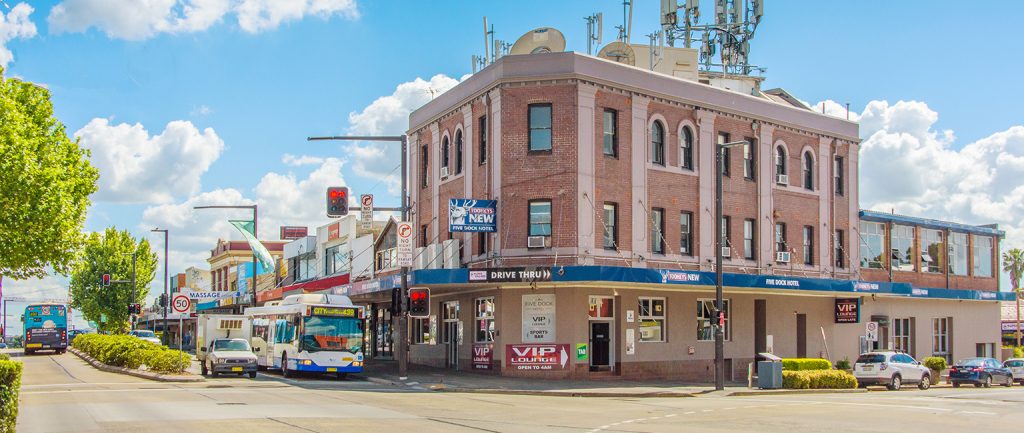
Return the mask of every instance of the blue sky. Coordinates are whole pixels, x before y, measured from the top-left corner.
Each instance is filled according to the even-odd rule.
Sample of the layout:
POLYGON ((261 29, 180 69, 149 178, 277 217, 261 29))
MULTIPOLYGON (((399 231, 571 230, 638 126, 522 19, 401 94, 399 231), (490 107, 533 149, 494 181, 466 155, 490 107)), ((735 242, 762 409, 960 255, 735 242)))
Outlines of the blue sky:
MULTIPOLYGON (((114 0, 28 1, 35 10, 28 16, 37 29, 32 37, 4 37, 0 20, 0 43, 14 54, 5 74, 44 84, 51 89, 57 113, 71 133, 83 131, 83 144, 123 158, 159 144, 169 153, 156 155, 145 173, 123 173, 124 165, 107 164, 102 175, 127 182, 95 196, 86 229, 99 230, 113 224, 150 238, 147 230, 156 224, 172 229, 172 274, 189 265, 203 265, 203 251, 218 237, 234 237, 225 225, 210 222, 241 214, 190 213, 191 205, 219 200, 268 202, 267 224, 261 224, 263 237, 276 237, 276 223, 323 224, 319 212, 323 182, 345 181, 356 193, 373 192, 384 206, 398 201, 381 179, 391 168, 387 157, 369 155, 361 171, 357 149, 339 144, 306 144, 305 136, 353 131, 399 133, 394 112, 386 103, 413 104, 425 94, 401 97, 395 88, 404 83, 444 75, 429 86, 445 88, 470 71, 470 55, 483 53, 482 16, 488 16, 499 38, 511 42, 524 32, 543 25, 558 28, 567 36, 569 50, 586 51, 584 15, 604 12, 604 43, 611 41, 622 18, 621 1, 413 2, 332 0, 332 11, 301 10, 278 21, 244 25, 236 12, 224 12, 211 24, 167 30, 167 22, 156 19, 148 29, 144 18, 119 16, 114 0), (217 146, 223 147, 195 165, 186 151, 176 152, 173 146, 217 146), (48 20, 55 7, 64 9, 63 22, 48 20), (285 154, 310 157, 303 163, 283 160, 285 154), (364 113, 357 125, 350 122, 350 113, 364 113), (149 34, 125 37, 126 29, 149 34), (162 171, 182 171, 178 178, 162 171)), ((960 149, 996 134, 1010 133, 999 154, 1024 154, 1016 128, 1024 117, 1020 88, 1011 79, 1024 65, 1018 46, 1022 35, 1011 19, 1014 2, 988 2, 984 9, 957 2, 910 1, 806 2, 771 1, 752 45, 752 62, 767 68, 765 88, 784 87, 803 101, 850 103, 856 117, 866 115, 869 122, 861 131, 901 141, 901 155, 917 154, 916 162, 951 155, 964 161, 950 169, 975 166, 960 149)), ((1000 209, 942 198, 976 194, 956 177, 925 185, 915 193, 928 198, 868 194, 865 205, 973 223, 1000 222, 1015 229, 1008 236, 1018 247, 1024 231, 1007 185, 974 185, 992 193, 988 205, 1005 203, 1000 209)), ((658 1, 644 0, 635 5, 633 41, 640 43, 657 27, 658 1)), ((702 1, 704 15, 710 17, 714 2, 702 1)), ((236 6, 252 0, 212 0, 236 6)), ((33 281, 14 287, 31 293, 33 281)), ((281 4, 306 5, 309 0, 297 0, 281 4)), ((5 0, 15 9, 22 1, 5 0)), ((12 13, 0 3, 0 13, 12 13)))

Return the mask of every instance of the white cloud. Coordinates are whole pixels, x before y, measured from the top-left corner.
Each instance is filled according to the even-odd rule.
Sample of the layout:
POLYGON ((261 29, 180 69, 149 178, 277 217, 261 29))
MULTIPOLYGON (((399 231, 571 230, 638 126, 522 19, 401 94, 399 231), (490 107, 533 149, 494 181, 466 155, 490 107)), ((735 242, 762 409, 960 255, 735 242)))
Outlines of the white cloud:
MULTIPOLYGON (((398 85, 392 94, 378 98, 360 112, 349 113, 349 133, 361 135, 400 135, 405 133, 408 127, 409 114, 435 97, 457 85, 461 81, 439 73, 427 81, 420 78, 398 85)), ((393 143, 367 142, 347 145, 347 152, 351 157, 353 171, 359 176, 384 181, 392 194, 399 194, 400 186, 400 173, 396 169, 401 157, 400 147, 393 143)))
POLYGON ((213 113, 213 110, 209 107, 205 105, 201 105, 194 108, 190 113, 190 117, 197 117, 206 116, 213 113))
POLYGON ((167 203, 178 197, 194 194, 200 190, 200 178, 219 157, 224 149, 224 143, 212 128, 198 130, 191 122, 178 120, 168 123, 163 132, 152 137, 141 124, 123 124, 111 125, 107 119, 95 118, 73 135, 81 138, 81 144, 92 151, 92 162, 100 171, 99 189, 94 197, 98 200, 127 203, 167 203))
POLYGON ((304 155, 298 156, 290 154, 284 154, 282 158, 282 163, 292 166, 317 165, 324 163, 325 159, 321 157, 319 157, 304 155))
POLYGON ((13 60, 13 53, 5 45, 10 41, 14 39, 26 39, 34 37, 37 33, 36 27, 29 17, 34 10, 31 6, 26 3, 17 3, 6 15, 0 10, 0 67, 4 67, 13 60))
POLYGON ((335 15, 356 20, 359 16, 356 0, 101 0, 65 0, 51 9, 48 19, 53 33, 72 32, 84 32, 94 27, 106 33, 108 37, 131 40, 147 39, 161 33, 175 34, 203 31, 224 20, 227 15, 234 14, 241 30, 251 33, 274 29, 286 22, 300 20, 310 15, 327 19, 335 15))

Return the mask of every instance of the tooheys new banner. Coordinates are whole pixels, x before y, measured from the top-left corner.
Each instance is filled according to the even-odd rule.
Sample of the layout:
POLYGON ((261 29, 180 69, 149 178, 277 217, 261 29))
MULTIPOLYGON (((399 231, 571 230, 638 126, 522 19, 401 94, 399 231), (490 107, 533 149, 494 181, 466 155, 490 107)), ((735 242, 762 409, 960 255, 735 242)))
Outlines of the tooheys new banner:
POLYGON ((254 235, 253 232, 254 225, 252 221, 240 220, 232 220, 228 221, 237 228, 243 235, 255 254, 257 259, 262 266, 262 268, 268 272, 273 272, 275 269, 274 261, 270 253, 254 235))

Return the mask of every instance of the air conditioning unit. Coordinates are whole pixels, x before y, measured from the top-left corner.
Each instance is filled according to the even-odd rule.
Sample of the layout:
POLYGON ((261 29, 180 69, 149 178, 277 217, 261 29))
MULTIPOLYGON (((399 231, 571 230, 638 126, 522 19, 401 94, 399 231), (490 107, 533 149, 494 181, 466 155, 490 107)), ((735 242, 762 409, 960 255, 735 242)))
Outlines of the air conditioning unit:
POLYGON ((431 244, 426 247, 425 254, 427 256, 425 265, 424 269, 438 269, 441 267, 443 250, 442 249, 442 244, 431 244))
POLYGON ((441 167, 440 170, 440 175, 441 179, 444 179, 448 177, 449 175, 449 168, 447 167, 441 167))
POLYGON ((455 269, 460 267, 460 247, 461 249, 460 241, 456 239, 450 239, 442 242, 443 254, 442 253, 443 260, 441 264, 441 268, 448 269, 455 269))
POLYGON ((789 181, 788 180, 788 175, 784 174, 777 174, 776 177, 776 183, 782 185, 788 185, 789 181))
POLYGON ((789 252, 777 252, 776 255, 776 262, 785 263, 789 263, 791 258, 791 253, 789 252))
POLYGON ((550 246, 550 237, 546 236, 528 236, 528 248, 546 248, 550 246))
POLYGON ((731 247, 722 247, 722 256, 725 257, 731 257, 731 247))
POLYGON ((414 269, 418 270, 421 269, 426 269, 428 261, 427 251, 425 247, 418 247, 414 249, 414 269))

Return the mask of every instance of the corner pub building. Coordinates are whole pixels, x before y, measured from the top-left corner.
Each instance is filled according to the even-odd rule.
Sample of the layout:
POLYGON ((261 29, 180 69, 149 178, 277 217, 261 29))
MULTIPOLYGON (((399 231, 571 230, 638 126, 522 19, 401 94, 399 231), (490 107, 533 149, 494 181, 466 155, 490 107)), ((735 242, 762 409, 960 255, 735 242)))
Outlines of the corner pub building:
MULTIPOLYGON (((854 360, 860 352, 874 348, 897 348, 918 357, 937 355, 951 359, 993 353, 999 340, 999 300, 1013 299, 1010 293, 999 293, 995 258, 1002 232, 992 227, 980 227, 859 210, 858 203, 858 124, 810 111, 780 89, 761 92, 756 84, 708 79, 694 69, 687 79, 571 52, 505 56, 410 114, 411 203, 420 256, 436 252, 457 265, 440 269, 434 259, 418 261, 411 284, 432 289, 430 318, 410 320, 410 358, 413 363, 515 376, 554 378, 630 377, 702 381, 714 380, 714 144, 743 140, 749 143, 725 153, 724 194, 726 379, 742 380, 758 353, 770 352, 782 357, 823 357, 854 360), (496 231, 489 233, 450 232, 451 199, 495 200, 496 231), (867 321, 879 325, 876 341, 868 340, 867 321)), ((353 297, 364 302, 384 301, 385 292, 353 297)))

